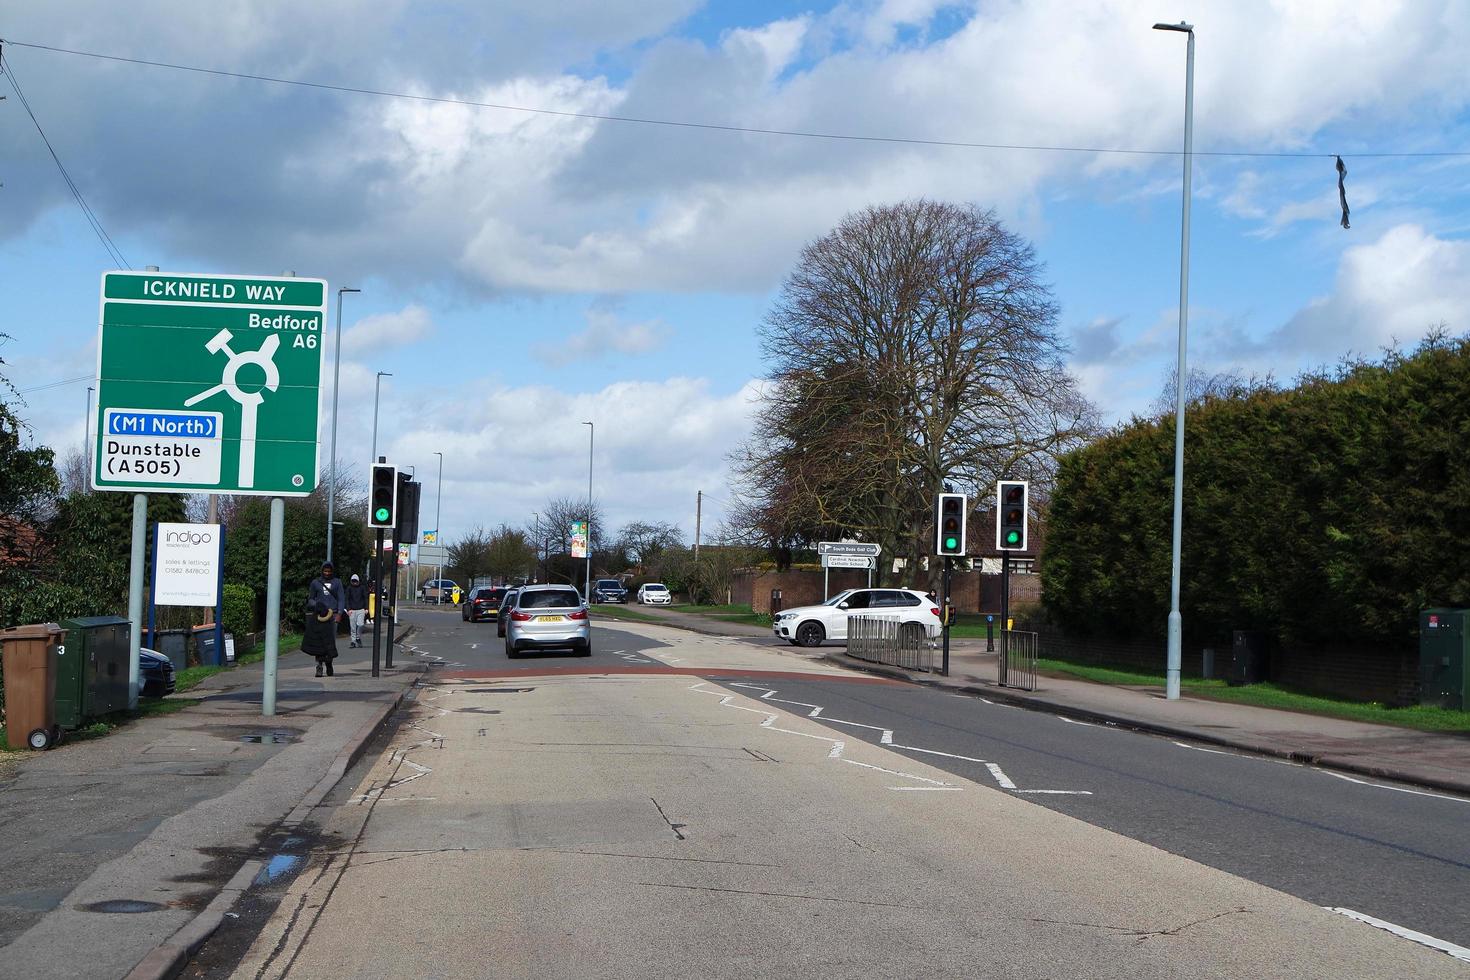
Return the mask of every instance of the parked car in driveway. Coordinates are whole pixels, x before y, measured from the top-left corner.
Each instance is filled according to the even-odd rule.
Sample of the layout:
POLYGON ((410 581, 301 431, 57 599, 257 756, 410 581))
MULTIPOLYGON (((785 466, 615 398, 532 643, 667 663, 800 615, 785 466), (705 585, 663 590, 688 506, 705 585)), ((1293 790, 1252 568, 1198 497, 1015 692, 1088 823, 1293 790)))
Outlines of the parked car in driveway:
POLYGON ((667 586, 661 583, 647 583, 639 587, 637 594, 637 601, 641 604, 657 604, 670 605, 672 600, 672 595, 667 586))
POLYGON ((506 643, 506 656, 513 658, 528 650, 561 647, 573 649, 578 655, 587 656, 592 652, 588 608, 575 588, 565 585, 546 584, 523 587, 519 592, 507 618, 506 643))
POLYGON ((515 600, 520 591, 519 587, 508 590, 497 611, 497 636, 502 638, 506 636, 507 622, 510 611, 514 608, 515 600))
POLYGON ((942 626, 939 608, 925 593, 911 589, 852 589, 835 595, 822 604, 791 608, 773 616, 773 631, 776 637, 796 645, 810 647, 818 646, 825 640, 847 640, 847 619, 849 615, 868 615, 900 622, 918 638, 938 636, 942 626))
POLYGON ((470 591, 469 595, 461 605, 462 621, 475 622, 496 617, 501 604, 509 590, 503 587, 478 587, 470 591))
POLYGON ((427 580, 418 592, 421 602, 440 604, 450 602, 454 591, 460 587, 453 580, 441 579, 427 580))
POLYGON ((175 667, 169 657, 155 650, 148 648, 139 648, 139 697, 161 698, 176 691, 176 678, 175 667))
POLYGON ((628 591, 619 579, 611 578, 604 578, 596 581, 593 585, 591 594, 593 603, 627 603, 628 591))

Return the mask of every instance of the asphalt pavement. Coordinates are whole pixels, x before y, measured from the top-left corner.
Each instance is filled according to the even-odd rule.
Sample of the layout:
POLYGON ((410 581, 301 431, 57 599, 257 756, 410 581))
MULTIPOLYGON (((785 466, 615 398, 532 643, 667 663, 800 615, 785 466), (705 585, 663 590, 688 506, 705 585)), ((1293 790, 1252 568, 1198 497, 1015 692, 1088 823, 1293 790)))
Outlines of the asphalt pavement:
MULTIPOLYGON (((627 948, 650 942, 647 975, 681 975, 670 964, 711 976, 766 975, 776 967, 734 952, 757 941, 812 946, 801 968, 812 975, 865 976, 893 970, 917 937, 948 948, 918 976, 966 976, 957 954, 1002 956, 992 975, 1116 975, 1125 961, 1134 975, 1384 975, 1378 952, 1340 956, 1372 929, 1345 917, 1351 911, 1462 946, 1470 945, 1463 897, 1470 882, 1465 799, 1060 717, 841 670, 811 652, 614 621, 615 609, 594 614, 595 654, 588 658, 549 653, 508 661, 492 624, 463 624, 452 613, 424 612, 406 654, 430 671, 392 739, 342 782, 307 872, 272 884, 273 894, 207 946, 189 976, 312 976, 332 962, 357 975, 397 976, 403 950, 438 940, 456 947, 435 953, 433 975, 469 977, 471 960, 509 975, 625 975, 627 948), (903 892, 915 867, 950 861, 961 878, 927 882, 975 916, 1034 923, 1035 961, 1015 961, 1016 948, 953 922, 938 932, 914 922, 903 940, 888 925, 869 924, 887 944, 844 932, 848 953, 824 938, 710 898, 728 886, 700 881, 675 910, 576 858, 539 863, 539 855, 601 851, 638 861, 652 843, 710 834, 736 846, 691 856, 691 860, 801 868, 798 880, 760 886, 778 896, 852 895, 868 874, 903 892), (1180 910, 1236 880, 1254 887, 1233 906, 1262 914, 1222 945, 1174 951, 1162 961, 1089 959, 1118 954, 1076 936, 1048 935, 1039 921, 1080 917, 1100 860, 1117 871, 1107 908, 1128 907, 1136 945, 1149 915, 1180 910), (840 743, 843 759, 889 781, 836 804, 825 781, 832 768, 796 769, 793 744, 819 749, 806 766, 840 743), (667 958, 670 935, 647 924, 651 916, 681 916, 695 941, 737 957, 729 962, 667 958), (1047 900, 1044 915, 1020 892, 1003 907, 959 879, 995 880, 1002 871, 1047 900), (349 929, 390 920, 390 946, 380 961, 360 958, 349 929), (901 853, 900 866, 868 867, 831 848, 838 823, 843 847, 901 853), (929 794, 971 799, 915 817, 895 801, 929 794), (614 936, 598 924, 577 941, 561 925, 599 914, 628 933, 614 936), (757 785, 769 772, 732 761, 791 763, 779 787, 757 785), (1306 932, 1286 941, 1280 916, 1305 916, 1306 932), (481 897, 478 921, 463 918, 466 888, 481 897), (653 824, 632 797, 646 790, 659 808, 653 824), (686 702, 703 693, 723 712, 694 709, 686 702), (1334 967, 1319 959, 1323 944, 1338 944, 1334 967), (395 878, 368 870, 381 862, 400 865, 395 878), (1147 865, 1150 896, 1135 894, 1147 865)), ((1455 961, 1393 936, 1385 951, 1398 975, 1425 975, 1455 961)), ((861 902, 842 913, 864 922, 861 902)))

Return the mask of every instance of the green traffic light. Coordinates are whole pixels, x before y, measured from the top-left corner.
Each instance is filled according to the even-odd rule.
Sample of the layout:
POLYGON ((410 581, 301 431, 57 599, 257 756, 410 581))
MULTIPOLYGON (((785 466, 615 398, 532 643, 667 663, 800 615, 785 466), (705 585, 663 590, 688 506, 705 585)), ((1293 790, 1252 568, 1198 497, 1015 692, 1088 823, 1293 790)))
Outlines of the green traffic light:
POLYGON ((386 521, 389 517, 389 509, 380 506, 375 513, 375 520, 381 523, 386 521))
POLYGON ((1007 533, 1006 540, 1008 544, 1018 544, 1020 540, 1020 535, 1018 531, 1012 530, 1007 533))
POLYGON ((957 549, 958 543, 956 538, 952 537, 945 538, 945 546, 946 550, 953 550, 957 549))

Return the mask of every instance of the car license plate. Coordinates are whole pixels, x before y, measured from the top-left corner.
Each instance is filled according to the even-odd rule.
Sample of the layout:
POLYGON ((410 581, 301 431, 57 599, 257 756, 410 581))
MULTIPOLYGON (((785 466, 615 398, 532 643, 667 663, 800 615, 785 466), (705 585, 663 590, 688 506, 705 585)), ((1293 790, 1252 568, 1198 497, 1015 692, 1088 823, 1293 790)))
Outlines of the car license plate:
POLYGON ((538 622, 560 622, 564 621, 564 617, 557 615, 544 615, 536 617, 538 622))

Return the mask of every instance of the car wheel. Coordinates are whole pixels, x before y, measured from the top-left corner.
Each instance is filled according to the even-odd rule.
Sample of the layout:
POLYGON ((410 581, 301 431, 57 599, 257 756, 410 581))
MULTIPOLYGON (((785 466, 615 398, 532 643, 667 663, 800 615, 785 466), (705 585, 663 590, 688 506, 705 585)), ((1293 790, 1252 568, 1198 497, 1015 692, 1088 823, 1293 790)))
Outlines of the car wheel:
POLYGON ((926 637, 924 627, 918 623, 910 622, 902 625, 901 630, 903 638, 906 643, 915 644, 922 643, 926 637))
POLYGON ((821 624, 814 621, 808 621, 801 624, 796 631, 796 644, 805 647, 815 647, 821 645, 825 637, 825 631, 821 624))
POLYGON ((590 640, 584 647, 580 648, 577 652, 579 656, 588 657, 592 656, 592 646, 590 640))
POLYGON ((508 659, 514 659, 518 657, 518 654, 513 645, 508 640, 505 646, 505 652, 508 659))
POLYGON ((504 638, 506 634, 504 628, 500 626, 497 626, 497 637, 504 638))
POLYGON ((27 743, 32 750, 43 750, 50 747, 53 741, 50 731, 44 728, 39 728, 30 732, 27 737, 27 743))

